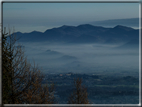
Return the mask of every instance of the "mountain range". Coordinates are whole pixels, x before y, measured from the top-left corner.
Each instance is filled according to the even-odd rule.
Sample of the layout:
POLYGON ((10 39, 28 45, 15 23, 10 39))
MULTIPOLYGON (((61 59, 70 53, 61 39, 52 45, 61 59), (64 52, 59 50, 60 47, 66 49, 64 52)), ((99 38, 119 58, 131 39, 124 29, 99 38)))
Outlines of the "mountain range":
POLYGON ((21 38, 18 40, 21 42, 47 42, 51 43, 55 42, 64 43, 113 43, 126 42, 130 41, 134 39, 138 40, 139 38, 139 30, 137 29, 133 29, 133 28, 120 25, 118 25, 112 28, 107 28, 100 26, 95 26, 88 24, 82 24, 84 25, 74 26, 70 26, 64 25, 60 27, 49 29, 44 32, 32 31, 34 32, 26 33, 16 32, 17 38, 21 38))

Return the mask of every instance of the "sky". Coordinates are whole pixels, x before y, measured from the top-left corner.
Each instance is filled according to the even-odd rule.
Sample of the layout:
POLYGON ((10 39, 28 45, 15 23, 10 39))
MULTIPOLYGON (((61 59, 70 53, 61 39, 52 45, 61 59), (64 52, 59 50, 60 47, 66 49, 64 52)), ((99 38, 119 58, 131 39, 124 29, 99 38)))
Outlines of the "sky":
POLYGON ((34 31, 34 30, 43 32, 48 29, 55 27, 58 27, 64 25, 71 25, 76 26, 80 24, 86 24, 90 22, 97 21, 113 19, 117 19, 134 18, 138 18, 139 16, 139 3, 3 3, 3 27, 7 27, 14 28, 16 32, 19 31, 24 33, 25 32, 29 32, 34 31))

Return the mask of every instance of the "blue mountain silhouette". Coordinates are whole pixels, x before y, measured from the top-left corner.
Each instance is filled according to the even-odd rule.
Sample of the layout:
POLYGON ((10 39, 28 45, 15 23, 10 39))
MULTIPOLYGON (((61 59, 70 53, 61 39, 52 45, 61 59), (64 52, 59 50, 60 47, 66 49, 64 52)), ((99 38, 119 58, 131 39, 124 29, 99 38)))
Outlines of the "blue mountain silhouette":
POLYGON ((125 41, 124 42, 139 38, 139 30, 137 29, 133 29, 133 28, 120 25, 118 25, 113 28, 107 28, 99 26, 95 26, 88 24, 82 24, 84 25, 74 26, 70 26, 64 25, 60 27, 56 28, 49 29, 42 33, 43 32, 39 32, 35 31, 28 33, 24 33, 18 32, 16 33, 19 39, 19 41, 28 42, 40 42, 47 41, 52 43, 53 42, 73 43, 96 43, 100 42, 101 43, 105 43, 107 40, 109 43, 113 42, 117 41, 117 42, 121 41, 125 41))

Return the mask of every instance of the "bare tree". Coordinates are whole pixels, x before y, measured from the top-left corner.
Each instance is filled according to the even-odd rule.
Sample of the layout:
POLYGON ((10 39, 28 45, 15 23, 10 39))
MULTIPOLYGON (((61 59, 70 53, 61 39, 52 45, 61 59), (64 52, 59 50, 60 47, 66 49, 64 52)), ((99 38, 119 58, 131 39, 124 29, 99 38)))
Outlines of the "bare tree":
POLYGON ((82 79, 76 78, 78 79, 74 79, 74 83, 75 89, 69 98, 69 99, 68 103, 71 104, 89 104, 88 98, 87 87, 86 89, 83 85, 82 87, 82 79))
POLYGON ((9 91, 10 89, 11 91, 10 87, 11 89, 10 84, 10 79, 11 81, 9 73, 8 70, 9 72, 9 67, 10 59, 8 58, 9 54, 8 50, 7 47, 8 49, 6 41, 6 37, 4 36, 8 35, 4 32, 2 35, 2 84, 3 82, 2 87, 2 98, 4 103, 10 103, 8 101, 10 96, 9 91))
POLYGON ((2 44, 2 88, 3 92, 2 97, 3 97, 2 102, 4 104, 22 104, 26 103, 31 104, 49 104, 54 103, 54 85, 51 85, 53 86, 49 88, 48 86, 43 87, 42 84, 43 76, 38 66, 34 65, 36 64, 32 65, 28 62, 26 57, 25 57, 23 49, 21 45, 16 46, 15 44, 17 40, 13 32, 13 34, 12 35, 9 29, 9 33, 3 32, 2 41, 3 41, 2 44), (6 35, 10 35, 8 36, 6 38, 6 35))

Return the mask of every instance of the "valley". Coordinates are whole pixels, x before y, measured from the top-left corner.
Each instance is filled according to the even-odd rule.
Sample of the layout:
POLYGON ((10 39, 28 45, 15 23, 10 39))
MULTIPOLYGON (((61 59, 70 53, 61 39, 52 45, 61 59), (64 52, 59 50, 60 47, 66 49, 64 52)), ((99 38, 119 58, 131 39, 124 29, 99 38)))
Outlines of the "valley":
POLYGON ((119 25, 113 28, 98 27, 90 25, 80 25, 76 27, 72 26, 64 26, 57 28, 49 29, 43 33, 34 31, 30 33, 16 33, 22 39, 18 41, 22 46, 28 59, 31 63, 35 62, 39 67, 45 76, 42 85, 50 84, 55 83, 55 96, 58 104, 66 104, 69 96, 73 89, 73 84, 74 78, 78 77, 83 79, 83 85, 87 86, 88 94, 88 98, 91 104, 139 104, 139 71, 140 73, 139 64, 139 39, 138 30, 132 28, 119 25))

